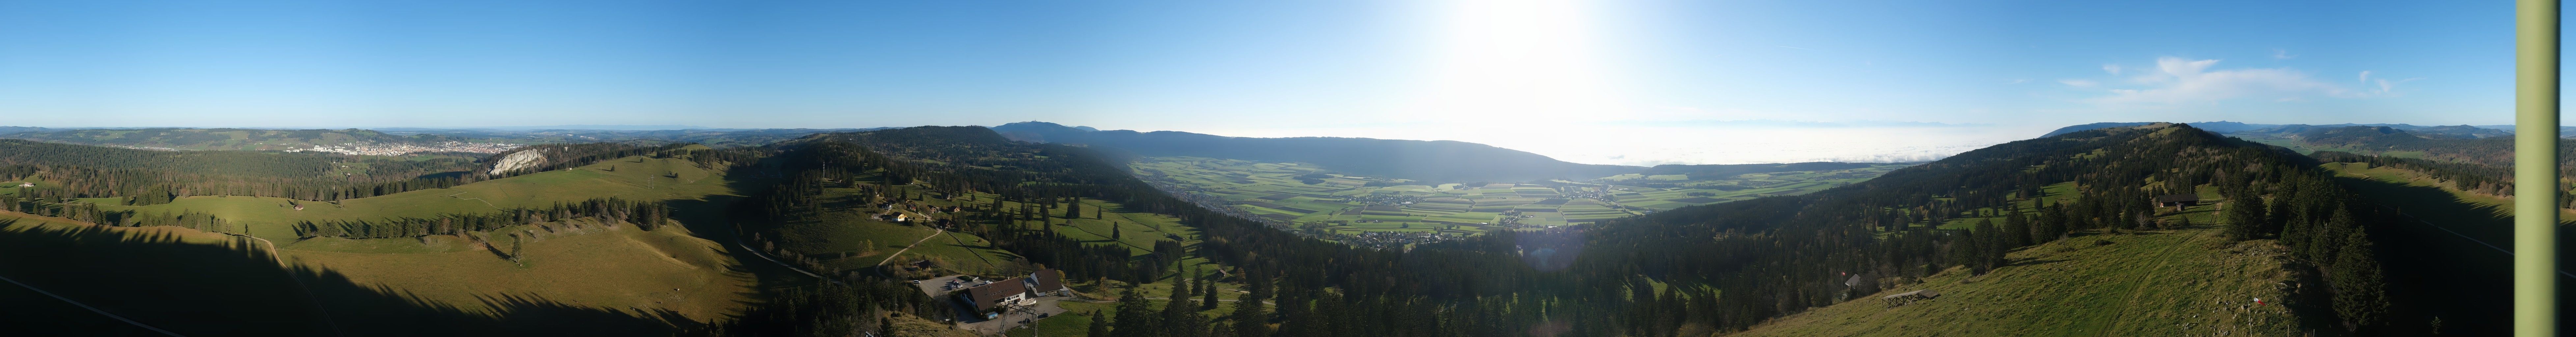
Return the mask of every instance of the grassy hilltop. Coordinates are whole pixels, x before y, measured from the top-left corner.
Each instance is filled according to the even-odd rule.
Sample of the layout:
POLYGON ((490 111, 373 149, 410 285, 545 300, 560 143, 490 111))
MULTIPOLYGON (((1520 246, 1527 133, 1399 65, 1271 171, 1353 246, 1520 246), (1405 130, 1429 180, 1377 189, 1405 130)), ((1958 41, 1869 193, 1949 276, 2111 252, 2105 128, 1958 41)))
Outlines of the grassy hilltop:
MULTIPOLYGON (((1960 267, 1929 276, 1916 284, 1856 297, 1850 301, 1776 319, 1729 336, 2194 336, 2226 334, 2232 336, 2298 336, 2300 319, 2285 304, 2291 295, 2281 288, 2296 275, 2284 267, 2286 249, 2268 240, 2234 242, 2224 239, 2215 225, 2180 229, 2134 231, 2121 234, 2087 235, 2023 248, 2006 255, 2009 263, 1981 276, 1960 267), (1877 297, 1929 288, 1941 292, 1938 298, 1892 307, 1884 305, 1877 297), (2252 298, 2264 298, 2270 305, 2254 305, 2252 298)), ((2217 224, 2215 212, 2205 205, 2184 216, 2200 224, 2217 224)))

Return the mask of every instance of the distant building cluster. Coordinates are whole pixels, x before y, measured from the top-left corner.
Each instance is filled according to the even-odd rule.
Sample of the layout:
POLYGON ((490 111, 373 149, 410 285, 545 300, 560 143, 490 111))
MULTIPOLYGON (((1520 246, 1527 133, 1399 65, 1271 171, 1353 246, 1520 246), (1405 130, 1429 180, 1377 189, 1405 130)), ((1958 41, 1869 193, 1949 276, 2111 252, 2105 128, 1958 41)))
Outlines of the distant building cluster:
POLYGON ((1365 232, 1346 238, 1343 242, 1357 246, 1384 249, 1401 249, 1410 244, 1418 244, 1439 242, 1466 238, 1467 236, 1454 234, 1422 232, 1365 232))
POLYGON ((109 145, 107 146, 120 148, 144 150, 167 151, 191 151, 188 149, 183 149, 164 147, 134 146, 116 145, 109 145))
POLYGON ((395 156, 429 152, 498 153, 523 146, 523 144, 497 143, 473 143, 454 141, 448 141, 431 144, 397 144, 375 143, 346 143, 334 145, 316 145, 312 148, 284 150, 288 152, 320 152, 359 155, 395 156))

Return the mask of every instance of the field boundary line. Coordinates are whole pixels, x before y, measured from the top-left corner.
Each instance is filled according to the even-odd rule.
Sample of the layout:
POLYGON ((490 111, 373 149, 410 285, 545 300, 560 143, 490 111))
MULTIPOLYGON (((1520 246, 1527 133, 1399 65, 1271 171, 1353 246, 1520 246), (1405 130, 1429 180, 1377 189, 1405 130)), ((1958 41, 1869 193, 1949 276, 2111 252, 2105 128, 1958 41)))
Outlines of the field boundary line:
POLYGON ((25 288, 66 302, 105 316, 119 320, 132 325, 171 336, 186 337, 182 335, 155 327, 121 316, 85 304, 14 280, 0 275, 0 281, 5 281, 25 288))
POLYGON ((776 259, 770 257, 748 246, 737 238, 737 245, 744 249, 746 252, 797 272, 828 282, 836 284, 848 285, 841 281, 819 275, 785 263, 776 259))
POLYGON ((894 258, 914 247, 931 238, 936 237, 944 232, 944 228, 937 228, 934 233, 916 241, 906 247, 891 254, 885 259, 882 260, 876 265, 881 266, 890 261, 894 258))
MULTIPOLYGON (((462 200, 473 200, 487 204, 487 206, 492 207, 495 209, 502 209, 491 203, 483 199, 479 198, 456 198, 462 200)), ((453 194, 446 196, 453 198, 457 195, 471 193, 470 191, 466 191, 453 194)))

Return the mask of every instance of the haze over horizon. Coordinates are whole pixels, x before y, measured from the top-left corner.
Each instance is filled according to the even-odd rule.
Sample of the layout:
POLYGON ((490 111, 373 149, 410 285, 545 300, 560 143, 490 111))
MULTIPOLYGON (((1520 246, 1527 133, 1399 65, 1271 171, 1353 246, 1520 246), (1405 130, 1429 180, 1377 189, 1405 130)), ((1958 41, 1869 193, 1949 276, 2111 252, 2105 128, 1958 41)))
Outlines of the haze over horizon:
POLYGON ((2112 121, 2232 121, 2273 124, 2400 123, 2438 125, 2509 123, 2510 35, 2506 4, 2373 3, 2331 7, 2221 2, 2134 4, 2029 4, 1987 1, 1844 6, 1785 3, 1592 2, 1543 0, 1158 4, 892 3, 782 3, 470 2, 318 4, 198 4, 0 3, 0 45, 42 45, 0 52, 0 111, 11 112, 10 125, 348 128, 590 124, 696 125, 717 128, 853 128, 924 125, 990 125, 1029 119, 1113 129, 1166 130, 1253 137, 1323 136, 1466 141, 1524 150, 1575 162, 1621 164, 1927 160, 2076 124, 2112 121))

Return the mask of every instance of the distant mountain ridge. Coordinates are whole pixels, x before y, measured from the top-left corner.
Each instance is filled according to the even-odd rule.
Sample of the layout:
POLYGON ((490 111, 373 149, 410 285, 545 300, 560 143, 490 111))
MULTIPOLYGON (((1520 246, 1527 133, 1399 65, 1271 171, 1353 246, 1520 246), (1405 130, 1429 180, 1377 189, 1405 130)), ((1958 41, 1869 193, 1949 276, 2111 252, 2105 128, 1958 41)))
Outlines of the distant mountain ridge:
MULTIPOLYGON (((309 147, 315 145, 353 143, 423 144, 449 141, 516 144, 613 142, 648 143, 697 143, 719 147, 757 146, 819 133, 867 131, 892 129, 888 127, 857 129, 677 129, 637 130, 602 129, 541 129, 511 130, 486 128, 472 129, 406 128, 358 129, 170 128, 55 128, 0 126, 0 138, 22 139, 87 145, 148 147, 193 150, 276 150, 309 147)), ((566 125, 548 127, 592 127, 596 125, 566 125)))
POLYGON ((1104 130, 1032 121, 1006 124, 989 128, 1013 140, 1044 143, 1083 144, 1116 148, 1144 156, 1183 156, 1314 163, 1349 174, 1449 182, 1487 181, 1522 181, 1552 179, 1586 179, 1644 171, 1648 167, 1570 163, 1533 153, 1466 142, 1327 137, 1260 138, 1223 136, 1173 131, 1140 132, 1129 130, 1104 130))
MULTIPOLYGON (((2422 126, 2407 124, 2362 124, 2354 123, 2314 125, 2308 124, 2254 124, 2224 121, 2187 123, 2193 127, 2220 134, 2259 133, 2287 136, 2318 129, 2349 127, 2384 127, 2400 130, 2412 131, 2417 134, 2452 136, 2468 138, 2483 138, 2513 134, 2512 125, 2474 125, 2422 126)), ((2040 136, 2044 138, 2072 132, 2105 128, 2147 125, 2151 122, 2102 122, 2075 125, 2060 128, 2040 136)), ((2561 126, 2562 135, 2576 132, 2576 127, 2561 126)))
MULTIPOLYGON (((2203 130, 2222 134, 2226 133, 2272 127, 2281 126, 2274 124, 2253 124, 2224 121, 2217 121, 2213 122, 2206 122, 2188 123, 2193 127, 2203 130)), ((2157 122, 2102 122, 2076 125, 2059 128, 2039 137, 2045 138, 2073 132, 2096 129, 2150 125, 2157 122)))

